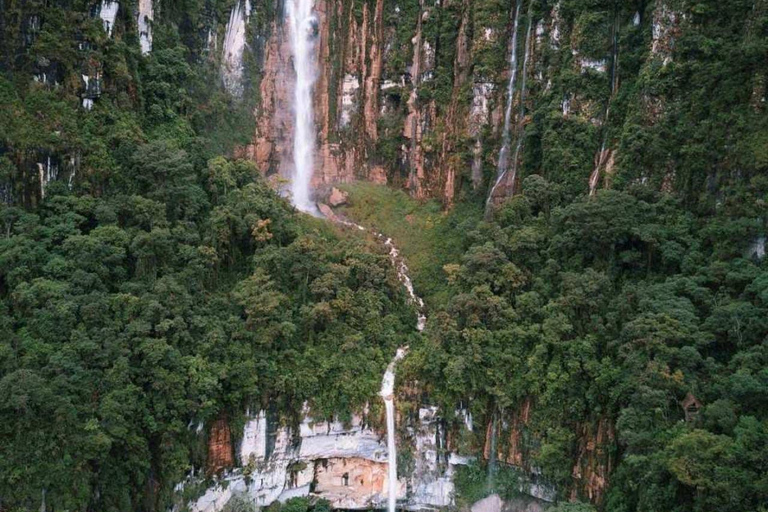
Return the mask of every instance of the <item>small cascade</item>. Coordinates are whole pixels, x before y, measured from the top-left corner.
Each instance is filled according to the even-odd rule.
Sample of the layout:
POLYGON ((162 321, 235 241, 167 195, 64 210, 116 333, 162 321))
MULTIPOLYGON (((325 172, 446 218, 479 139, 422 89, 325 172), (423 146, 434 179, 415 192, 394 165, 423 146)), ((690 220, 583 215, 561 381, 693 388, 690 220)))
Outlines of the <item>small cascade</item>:
MULTIPOLYGON (((515 130, 517 139, 514 153, 510 163, 509 156, 511 137, 511 114, 514 92, 514 84, 510 79, 509 95, 507 109, 505 116, 505 130, 506 136, 503 137, 503 145, 499 156, 498 177, 488 197, 486 205, 490 209, 495 192, 499 185, 506 181, 509 185, 508 197, 513 195, 517 169, 517 165, 524 138, 525 99, 527 90, 527 71, 530 58, 531 42, 531 37, 533 22, 532 9, 534 0, 530 0, 528 11, 528 24, 526 32, 525 46, 519 100, 519 111, 515 130)), ((518 2, 515 19, 515 34, 513 38, 513 45, 517 45, 517 25, 520 7, 520 2, 518 2)), ((513 53, 512 65, 516 66, 516 49, 513 53)))
POLYGON ((151 25, 153 18, 153 5, 152 0, 139 0, 139 6, 138 19, 137 21, 140 40, 141 53, 144 55, 148 54, 152 48, 152 29, 151 25))
MULTIPOLYGON (((409 273, 409 268, 400 255, 399 249, 394 244, 392 239, 378 232, 370 230, 370 232, 383 243, 383 244, 389 251, 390 262, 396 270, 399 279, 405 288, 412 304, 416 306, 418 311, 417 326, 417 331, 422 332, 425 328, 427 319, 423 312, 424 308, 424 300, 416 294, 409 273)), ((336 223, 362 231, 369 231, 363 226, 357 224, 329 214, 329 219, 336 223)))
POLYGON ((318 21, 312 10, 313 0, 287 0, 288 21, 290 26, 290 40, 296 77, 294 92, 294 125, 293 150, 294 168, 291 189, 293 203, 299 210, 318 216, 317 208, 311 197, 311 182, 313 171, 313 161, 315 149, 315 139, 313 105, 313 89, 317 74, 315 62, 315 44, 318 34, 318 21))
POLYGON ((611 69, 610 94, 605 109, 603 117, 603 136, 600 149, 595 158, 595 166, 589 178, 589 195, 593 197, 596 193, 601 174, 605 170, 609 170, 613 165, 613 151, 607 149, 608 135, 608 128, 607 126, 610 114, 610 104, 613 99, 618 88, 618 61, 619 51, 618 47, 619 29, 619 13, 617 9, 615 16, 613 30, 611 69))
POLYGON ((243 93, 242 79, 243 75, 243 55, 246 44, 246 37, 247 25, 251 10, 250 0, 239 0, 232 9, 226 31, 222 55, 222 62, 221 73, 224 86, 234 97, 241 97, 243 93))

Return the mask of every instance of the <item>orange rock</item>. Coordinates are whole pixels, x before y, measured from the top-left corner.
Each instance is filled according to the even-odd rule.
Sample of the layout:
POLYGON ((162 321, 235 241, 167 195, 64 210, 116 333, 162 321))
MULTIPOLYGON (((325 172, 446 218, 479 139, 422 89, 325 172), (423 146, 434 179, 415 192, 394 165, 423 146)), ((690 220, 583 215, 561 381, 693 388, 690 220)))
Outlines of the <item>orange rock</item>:
POLYGON ((234 461, 230 429, 227 420, 222 418, 215 421, 212 425, 209 437, 208 448, 207 470, 209 474, 213 474, 225 469, 230 468, 234 465, 234 461))

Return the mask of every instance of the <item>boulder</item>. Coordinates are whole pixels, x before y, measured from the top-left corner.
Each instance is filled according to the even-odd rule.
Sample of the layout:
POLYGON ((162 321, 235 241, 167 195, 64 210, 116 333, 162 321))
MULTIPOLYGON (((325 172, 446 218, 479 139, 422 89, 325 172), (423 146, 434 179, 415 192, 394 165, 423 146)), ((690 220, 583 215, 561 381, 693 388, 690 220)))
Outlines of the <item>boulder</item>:
POLYGON ((346 204, 348 200, 348 193, 337 188, 333 187, 330 195, 328 201, 331 207, 337 207, 346 204))
POLYGON ((503 503, 501 499, 498 494, 493 494, 473 504, 471 508, 471 512, 502 512, 503 503))

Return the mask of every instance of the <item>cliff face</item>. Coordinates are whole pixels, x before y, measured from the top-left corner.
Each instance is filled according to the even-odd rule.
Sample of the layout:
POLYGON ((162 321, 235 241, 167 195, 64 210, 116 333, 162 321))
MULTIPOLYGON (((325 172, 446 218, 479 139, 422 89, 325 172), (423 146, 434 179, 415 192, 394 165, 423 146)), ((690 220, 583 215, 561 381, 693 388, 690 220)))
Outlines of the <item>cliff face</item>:
MULTIPOLYGON (((720 170, 712 171, 673 141, 683 111, 690 110, 688 125, 695 122, 696 110, 684 100, 694 94, 697 81, 684 66, 697 38, 712 35, 711 20, 685 0, 659 0, 601 4, 589 9, 570 2, 503 2, 499 0, 391 1, 316 0, 318 77, 314 89, 316 144, 314 185, 363 179, 404 188, 416 198, 437 198, 447 207, 464 197, 489 197, 495 205, 519 191, 526 175, 540 174, 572 196, 641 183, 657 191, 696 195, 705 189, 711 193, 726 180, 743 179, 732 155, 716 157, 720 170), (508 145, 506 172, 499 181, 500 151, 508 145), (506 117, 509 121, 508 144, 503 136, 506 117)), ((104 0, 81 12, 65 9, 76 43, 65 53, 38 38, 53 21, 39 4, 9 1, 0 17, 4 49, 0 55, 5 67, 25 71, 42 89, 63 90, 78 98, 83 109, 92 109, 102 95, 136 102, 138 83, 129 76, 136 63, 114 53, 121 43, 133 43, 141 54, 152 55, 153 26, 173 26, 189 49, 189 62, 214 66, 236 109, 247 110, 256 120, 250 143, 241 145, 239 153, 255 161, 264 173, 289 179, 292 169, 292 92, 294 75, 284 1, 205 2, 184 11, 149 0, 122 3, 104 0), (104 31, 95 38, 92 20, 101 23, 104 31)), ((67 180, 81 169, 81 148, 63 138, 39 148, 7 148, 21 174, 2 184, 9 201, 34 205, 49 180, 67 180), (39 172, 51 157, 52 171, 39 172)), ((759 67, 730 96, 733 109, 748 104, 757 116, 765 104, 765 69, 759 67)), ((744 44, 759 36, 760 26, 745 20, 744 44)), ((766 7, 758 0, 743 15, 757 19, 766 7)))
MULTIPOLYGON (((658 179, 658 187, 671 191, 674 185, 674 164, 661 171, 649 162, 642 173, 617 153, 627 135, 621 131, 636 109, 644 116, 645 127, 652 127, 665 112, 664 99, 654 92, 633 87, 640 76, 655 73, 674 62, 675 43, 686 23, 685 5, 673 0, 622 4, 589 14, 554 2, 544 7, 524 0, 518 6, 517 48, 511 48, 515 2, 453 0, 437 3, 416 0, 399 4, 376 0, 357 3, 346 0, 317 0, 315 7, 319 20, 318 79, 314 94, 317 149, 314 182, 316 186, 362 179, 404 188, 417 198, 437 198, 447 206, 467 194, 487 195, 496 179, 505 109, 510 111, 510 167, 491 194, 496 205, 518 190, 523 177, 535 173, 566 184, 574 195, 616 185, 615 175, 625 172, 627 180, 658 179), (514 86, 510 88, 511 54, 516 51, 514 86), (633 89, 615 107, 623 87, 633 89)), ((290 177, 290 91, 293 75, 285 25, 285 13, 277 9, 270 26, 261 81, 256 132, 248 153, 265 172, 290 177)))
MULTIPOLYGON (((238 451, 238 463, 236 469, 219 480, 191 505, 191 511, 212 512, 219 510, 234 496, 244 498, 258 506, 266 506, 277 501, 283 502, 291 498, 312 495, 328 500, 335 509, 368 509, 386 507, 388 492, 387 444, 384 435, 370 427, 362 416, 356 416, 348 423, 315 421, 307 414, 296 430, 283 425, 263 411, 247 420, 238 451)), ((453 454, 447 447, 446 433, 439 425, 440 418, 435 407, 423 407, 415 418, 400 418, 399 454, 407 454, 412 463, 398 471, 397 498, 400 505, 415 509, 448 507, 453 504, 453 474, 456 466, 466 464, 470 459, 453 454)), ((221 425, 217 421, 211 428, 209 453, 219 454, 221 425)))

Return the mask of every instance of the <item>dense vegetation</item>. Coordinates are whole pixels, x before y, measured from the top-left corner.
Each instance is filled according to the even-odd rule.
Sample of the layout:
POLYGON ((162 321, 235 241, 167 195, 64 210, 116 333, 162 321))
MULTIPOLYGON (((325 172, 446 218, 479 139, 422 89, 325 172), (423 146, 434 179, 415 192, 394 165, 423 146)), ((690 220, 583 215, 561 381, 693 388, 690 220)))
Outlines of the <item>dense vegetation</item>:
POLYGON ((709 219, 698 219, 670 195, 650 194, 644 187, 625 192, 605 191, 594 197, 563 203, 561 188, 535 175, 525 180, 523 193, 508 202, 494 223, 482 223, 469 237, 470 246, 459 265, 445 266, 455 292, 448 308, 432 315, 426 343, 407 362, 429 385, 434 398, 443 404, 470 403, 477 418, 516 413, 526 401, 532 402, 530 419, 523 427, 534 465, 561 489, 569 487, 582 427, 606 419, 615 423, 617 439, 607 456, 619 460, 606 501, 606 510, 759 510, 768 492, 765 478, 768 455, 767 381, 768 277, 763 262, 751 258, 747 249, 757 226, 754 220, 737 215, 742 198, 709 219), (681 403, 690 391, 705 405, 686 423, 681 403))
MULTIPOLYGON (((554 80, 530 82, 518 194, 483 221, 485 189, 461 188, 461 201, 447 214, 437 202, 414 203, 404 192, 353 184, 345 215, 393 236, 410 263, 418 292, 426 298, 430 319, 425 335, 415 334, 415 315, 381 247, 319 220, 298 215, 251 163, 232 158, 238 146, 251 141, 265 31, 280 2, 264 1, 250 23, 243 98, 233 98, 219 86, 218 63, 205 47, 211 19, 225 20, 234 1, 158 1, 152 53, 141 56, 132 13, 137 2, 125 0, 110 38, 85 0, 0 2, 0 510, 69 510, 122 511, 167 509, 175 486, 193 468, 205 467, 205 438, 196 429, 226 417, 237 437, 244 409, 271 406, 291 422, 307 402, 317 416, 348 415, 375 397, 383 368, 399 344, 413 348, 401 367, 401 382, 419 382, 419 396, 450 412, 467 406, 479 428, 455 436, 456 447, 466 455, 482 455, 487 432, 495 432, 499 449, 456 477, 462 505, 496 491, 510 499, 519 492, 519 479, 536 478, 557 490, 559 500, 576 498, 613 512, 765 511, 768 494, 768 273, 764 256, 768 192, 768 119, 764 107, 768 16, 764 1, 668 0, 689 17, 677 36, 673 62, 648 59, 654 2, 560 1, 563 52, 543 45, 536 68, 554 80), (615 166, 594 196, 587 196, 587 180, 602 140, 617 153, 615 166), (582 72, 570 47, 588 59, 603 59, 618 51, 619 90, 612 90, 606 73, 582 72), (596 497, 577 472, 604 472, 609 485, 596 497), (99 79, 92 110, 83 109, 83 75, 99 79), (513 448, 522 455, 520 469, 503 463, 513 448), (690 394, 702 408, 687 415, 681 404, 690 394), (572 102, 573 113, 561 115, 564 96, 572 102), (40 182, 50 164, 58 174, 40 182)), ((419 102, 434 104, 439 120, 456 97, 466 110, 472 98, 468 87, 454 92, 455 40, 465 9, 473 8, 472 30, 508 31, 510 1, 451 2, 422 20, 425 39, 434 43, 433 79, 421 84, 419 102)), ((384 7, 395 45, 384 74, 397 78, 409 61, 421 2, 387 0, 384 7)), ((407 88, 380 121, 381 135, 370 155, 383 163, 399 163, 407 88)), ((474 53, 472 76, 503 90, 508 41, 500 37, 474 53)), ((486 183, 495 171, 496 137, 487 126, 483 160, 486 183)), ((452 127, 437 123, 425 138, 427 160, 434 165, 439 138, 452 127)), ((552 2, 534 2, 523 25, 548 17, 552 2)), ((327 510, 327 504, 293 500, 285 511, 327 510)), ((469 163, 474 139, 454 141, 460 158, 469 163)), ((358 20, 368 0, 344 0, 358 20)), ((559 504, 557 511, 593 510, 589 504, 559 504)), ((249 505, 233 500, 229 510, 249 510, 249 505)), ((470 182, 468 165, 458 181, 470 182)))

